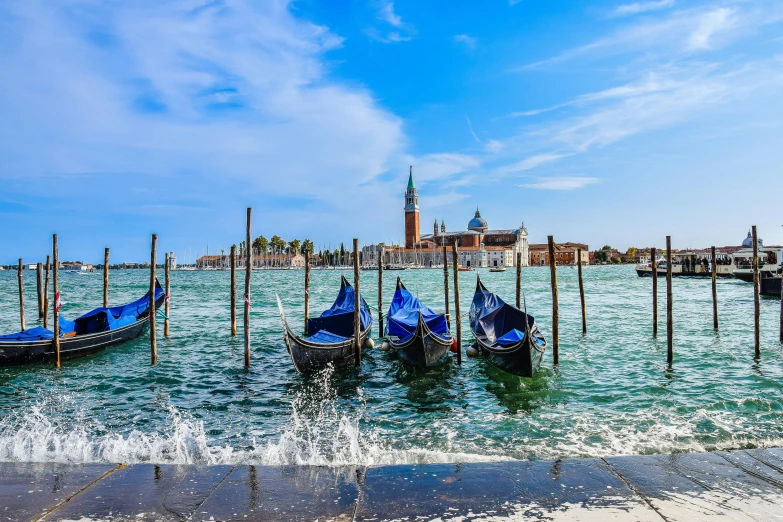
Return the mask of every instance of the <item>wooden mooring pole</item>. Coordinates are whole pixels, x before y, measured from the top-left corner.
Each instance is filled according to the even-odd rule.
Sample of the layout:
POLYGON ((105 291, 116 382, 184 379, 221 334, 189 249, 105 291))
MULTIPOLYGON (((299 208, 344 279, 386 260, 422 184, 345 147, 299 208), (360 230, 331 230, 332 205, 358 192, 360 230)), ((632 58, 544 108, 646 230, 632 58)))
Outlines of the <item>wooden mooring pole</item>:
POLYGON ((44 311, 43 322, 44 328, 48 328, 48 317, 49 309, 48 311, 49 301, 49 286, 50 270, 51 264, 49 254, 46 258, 45 274, 44 289, 44 293, 43 297, 44 301, 43 305, 44 311))
POLYGON ((521 309, 522 305, 521 290, 522 268, 522 256, 521 252, 517 252, 516 257, 516 283, 515 287, 516 307, 517 309, 521 309))
POLYGON ((759 270, 758 243, 757 228, 754 224, 752 228, 753 254, 753 273, 754 295, 754 337, 755 357, 759 358, 761 353, 760 334, 760 285, 759 270))
POLYGON ((445 314, 447 319, 447 323, 450 329, 451 324, 449 294, 449 284, 448 261, 448 253, 447 246, 445 243, 442 247, 443 251, 443 267, 444 285, 445 307, 445 314))
POLYGON ((666 236, 666 245, 667 251, 666 255, 667 271, 666 277, 667 281, 667 362, 670 366, 673 362, 673 302, 672 279, 672 261, 671 240, 671 236, 666 236))
POLYGON ((658 328, 658 276, 657 255, 657 251, 655 247, 651 247, 651 264, 652 286, 652 332, 653 338, 657 338, 658 328))
POLYGON ((310 302, 310 280, 311 276, 310 271, 310 258, 309 251, 305 249, 304 256, 305 265, 304 298, 304 332, 305 336, 308 335, 309 308, 310 302))
POLYGON ((781 274, 781 292, 780 299, 781 297, 779 328, 779 339, 780 343, 783 343, 783 274, 781 274))
POLYGON ((452 259, 454 283, 454 294, 456 326, 457 354, 457 361, 459 365, 461 365, 462 359, 462 336, 461 323, 460 306, 459 283, 459 272, 458 253, 456 241, 452 243, 452 259))
POLYGON ((164 337, 169 337, 169 328, 170 322, 169 318, 170 310, 170 259, 168 251, 165 255, 164 277, 165 279, 164 286, 165 291, 164 302, 164 337))
POLYGON ((353 238, 353 260, 354 282, 354 319, 353 323, 355 352, 355 364, 358 368, 361 363, 362 352, 361 339, 361 306, 360 283, 359 261, 358 248, 358 238, 353 238))
POLYGON ((711 270, 713 311, 713 325, 715 330, 719 329, 718 309, 717 290, 717 270, 716 247, 712 245, 711 249, 712 263, 711 270))
POLYGON ((40 320, 43 318, 45 310, 44 308, 43 289, 43 264, 39 262, 36 266, 36 287, 37 293, 38 315, 38 319, 40 320))
POLYGON ((378 269, 378 308, 379 330, 379 336, 384 336, 383 310, 383 276, 385 252, 385 247, 381 247, 379 254, 378 269))
POLYGON ((18 264, 18 291, 19 295, 20 311, 21 331, 25 331, 25 312, 24 301, 23 278, 23 259, 19 257, 18 264))
POLYGON ((230 318, 231 336, 236 338, 237 332, 237 321, 236 306, 237 294, 236 275, 237 253, 237 249, 236 245, 232 245, 230 252, 230 299, 231 303, 230 308, 230 318))
POLYGON ((548 236, 548 247, 549 253, 550 273, 552 297, 552 326, 553 348, 553 364, 559 364, 559 311, 556 262, 555 255, 555 245, 553 236, 548 236))
POLYGON ((108 309, 109 303, 108 295, 109 275, 109 259, 110 249, 106 246, 104 253, 104 257, 103 290, 103 307, 108 309))
POLYGON ((156 260, 157 238, 157 234, 152 234, 151 247, 150 274, 150 282, 149 297, 150 301, 149 310, 150 334, 151 364, 156 366, 157 362, 156 320, 156 301, 155 297, 156 283, 156 260))
POLYGON ((59 368, 61 364, 60 349, 59 310, 61 303, 58 282, 58 270, 59 262, 57 234, 53 234, 53 252, 52 256, 53 260, 53 289, 54 295, 53 318, 53 339, 56 367, 59 368))
POLYGON ((578 265, 578 272, 579 288, 581 305, 582 323, 582 334, 586 336, 587 332, 586 309, 583 277, 582 262, 582 252, 581 248, 577 249, 578 265))
POLYGON ((243 328, 244 326, 244 362, 245 368, 250 368, 250 292, 252 269, 252 242, 251 238, 252 232, 252 208, 248 207, 246 221, 245 270, 244 309, 243 328))

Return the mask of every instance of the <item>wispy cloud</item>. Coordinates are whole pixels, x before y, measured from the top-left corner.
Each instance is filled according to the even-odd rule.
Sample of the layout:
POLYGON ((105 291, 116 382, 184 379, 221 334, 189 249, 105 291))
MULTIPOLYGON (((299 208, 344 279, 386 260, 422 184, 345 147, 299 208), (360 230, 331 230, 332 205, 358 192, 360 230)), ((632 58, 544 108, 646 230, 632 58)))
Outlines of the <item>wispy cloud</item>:
POLYGON ((675 4, 675 0, 654 0, 650 1, 646 1, 620 5, 615 9, 614 14, 617 16, 624 16, 631 15, 658 10, 668 8, 675 4))
POLYGON ((555 56, 519 67, 518 72, 553 65, 576 59, 600 59, 641 52, 646 53, 648 59, 665 58, 671 59, 681 55, 691 55, 724 47, 749 32, 783 19, 783 4, 767 3, 764 8, 756 8, 751 4, 742 9, 738 7, 720 7, 710 6, 674 11, 666 16, 627 23, 621 26, 612 34, 589 43, 563 52, 555 56))
POLYGON ((394 9, 394 2, 391 0, 381 0, 376 3, 376 19, 392 27, 390 31, 389 28, 370 27, 365 31, 370 37, 377 41, 384 43, 395 43, 409 41, 415 34, 415 28, 410 24, 403 21, 402 17, 397 14, 394 9))
POLYGON ((466 119, 468 126, 470 132, 475 141, 480 144, 482 143, 478 136, 476 134, 473 128, 472 123, 469 117, 466 116, 466 119))
POLYGON ((525 171, 530 170, 545 164, 554 162, 566 157, 571 154, 551 153, 545 153, 541 154, 536 154, 525 158, 521 160, 508 165, 506 165, 496 169, 495 173, 502 176, 525 171))
POLYGON ((454 36, 454 41, 458 43, 462 44, 471 49, 475 49, 477 44, 477 39, 466 34, 459 34, 454 36))
POLYGON ((562 177, 539 178, 536 182, 519 185, 526 188, 541 190, 555 190, 562 191, 579 189, 589 185, 600 182, 597 178, 589 177, 564 176, 562 177))

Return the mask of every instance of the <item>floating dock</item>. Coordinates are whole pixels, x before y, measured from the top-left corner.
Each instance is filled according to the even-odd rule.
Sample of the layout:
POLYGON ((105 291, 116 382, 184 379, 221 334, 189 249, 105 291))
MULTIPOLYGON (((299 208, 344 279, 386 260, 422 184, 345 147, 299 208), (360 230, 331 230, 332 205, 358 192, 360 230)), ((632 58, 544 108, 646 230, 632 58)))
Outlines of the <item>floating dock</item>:
POLYGON ((199 466, 195 465, 116 464, 0 463, 0 519, 10 521, 158 521, 291 520, 378 521, 425 520, 452 521, 551 520, 681 521, 702 520, 780 520, 783 501, 783 449, 755 449, 710 453, 491 463, 338 467, 332 468, 297 466, 276 467, 244 465, 199 466))

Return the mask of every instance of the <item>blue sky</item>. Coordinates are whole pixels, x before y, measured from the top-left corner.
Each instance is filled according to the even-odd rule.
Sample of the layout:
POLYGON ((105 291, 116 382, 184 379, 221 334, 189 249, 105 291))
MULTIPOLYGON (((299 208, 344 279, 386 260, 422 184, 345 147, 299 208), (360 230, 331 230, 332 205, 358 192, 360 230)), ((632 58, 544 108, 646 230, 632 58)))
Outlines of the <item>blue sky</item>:
POLYGON ((505 0, 430 2, 406 0, 172 1, 25 0, 0 3, 0 263, 40 259, 50 250, 51 232, 60 234, 61 257, 100 262, 104 246, 112 247, 114 261, 146 259, 150 232, 159 233, 161 250, 211 250, 243 240, 245 207, 254 207, 254 233, 312 240, 319 246, 358 238, 365 242, 403 238, 402 196, 411 164, 420 194, 422 229, 428 232, 434 219, 445 219, 448 229, 463 229, 478 205, 492 228, 513 227, 524 221, 535 243, 552 233, 558 241, 585 241, 592 247, 662 246, 668 233, 679 248, 739 243, 754 223, 767 243, 783 243, 783 146, 783 3, 777 0, 693 1, 676 0, 602 1, 505 0))

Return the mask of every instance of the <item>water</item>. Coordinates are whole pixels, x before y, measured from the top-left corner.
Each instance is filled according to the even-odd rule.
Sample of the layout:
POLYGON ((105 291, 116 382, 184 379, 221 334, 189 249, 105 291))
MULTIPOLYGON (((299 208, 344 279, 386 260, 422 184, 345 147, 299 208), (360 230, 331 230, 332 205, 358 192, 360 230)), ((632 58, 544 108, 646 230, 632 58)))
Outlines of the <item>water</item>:
MULTIPOLYGON (((589 335, 582 337, 576 269, 560 267, 561 355, 559 368, 552 368, 550 350, 540 372, 532 380, 505 375, 479 358, 427 370, 407 368, 379 349, 365 351, 361 369, 328 370, 309 378, 295 373, 284 346, 274 293, 281 295, 290 322, 302 321, 303 271, 257 271, 252 275, 252 368, 244 370, 242 332, 233 340, 229 334, 229 272, 172 272, 171 338, 159 338, 159 365, 150 367, 148 336, 87 358, 64 362, 59 372, 50 364, 0 369, 0 461, 240 463, 329 465, 452 462, 643 454, 783 445, 783 350, 777 339, 779 300, 762 299, 762 359, 753 361, 753 286, 734 280, 719 280, 721 333, 712 332, 710 280, 682 279, 674 280, 675 362, 672 370, 666 369, 665 296, 660 301, 660 339, 651 339, 651 280, 638 278, 631 267, 593 267, 585 268, 589 335)), ((101 303, 103 274, 65 274, 60 275, 65 317, 73 317, 101 303)), ((536 316, 543 333, 551 339, 551 299, 548 268, 525 268, 523 278, 529 312, 536 316)), ((395 275, 402 274, 408 288, 435 309, 442 309, 442 272, 436 269, 386 273, 384 293, 387 304, 393 293, 395 275)), ((127 302, 143 294, 148 284, 148 272, 112 271, 110 291, 111 303, 127 302)), ((0 277, 0 331, 18 331, 18 299, 15 273, 1 272, 0 277)), ((339 288, 340 271, 313 271, 312 311, 327 308, 339 288)), ((513 302, 515 272, 492 273, 480 271, 486 286, 513 302)), ((28 326, 35 324, 35 272, 25 272, 28 326)), ((362 272, 364 295, 371 304, 377 303, 377 272, 362 272)), ((466 313, 475 283, 475 273, 461 273, 462 309, 466 313)))

